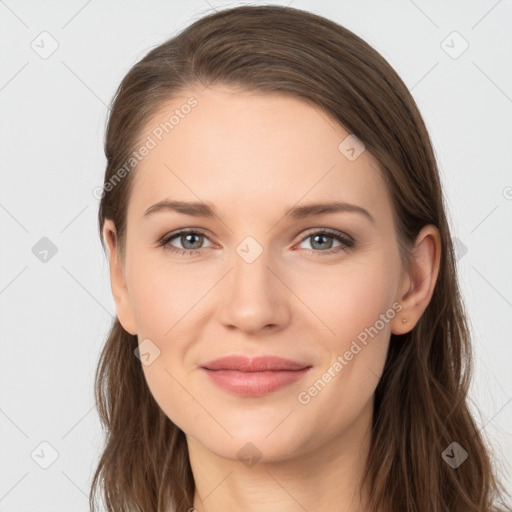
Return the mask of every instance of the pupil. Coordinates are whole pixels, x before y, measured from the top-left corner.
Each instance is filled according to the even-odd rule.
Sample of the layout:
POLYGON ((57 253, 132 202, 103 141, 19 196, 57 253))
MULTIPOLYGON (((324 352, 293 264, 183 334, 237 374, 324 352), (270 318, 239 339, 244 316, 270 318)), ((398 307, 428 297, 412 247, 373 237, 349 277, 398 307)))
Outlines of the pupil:
MULTIPOLYGON (((318 243, 315 241, 318 239, 324 239, 329 238, 324 235, 316 235, 312 238, 314 238, 314 244, 318 243)), ((332 246, 332 242, 331 240, 331 244, 332 246)), ((327 247, 327 248, 331 248, 329 247, 331 246, 327 247)), ((322 248, 321 246, 320 248, 322 248)))
MULTIPOLYGON (((191 237, 195 237, 200 239, 203 235, 187 234, 188 235, 184 235, 188 243, 189 241, 188 239, 191 237)), ((198 247, 187 247, 191 249, 199 248, 201 244, 199 243, 198 247)), ((183 245, 186 247, 186 246, 184 243, 183 245)), ((192 245, 194 245, 193 242, 192 245)), ((197 245, 197 242, 196 243, 197 245)))

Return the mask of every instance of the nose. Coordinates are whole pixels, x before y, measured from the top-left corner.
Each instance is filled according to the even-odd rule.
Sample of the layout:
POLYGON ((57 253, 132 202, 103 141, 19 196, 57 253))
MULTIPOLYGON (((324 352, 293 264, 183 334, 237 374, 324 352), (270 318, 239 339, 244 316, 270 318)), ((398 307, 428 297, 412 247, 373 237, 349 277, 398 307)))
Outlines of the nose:
POLYGON ((272 261, 268 251, 264 250, 256 260, 250 263, 246 261, 235 252, 231 261, 233 267, 226 277, 220 291, 222 295, 222 304, 219 312, 222 323, 230 329, 238 329, 249 334, 257 334, 264 330, 280 330, 288 324, 290 316, 288 299, 290 292, 282 282, 286 280, 280 274, 279 270, 273 270, 276 265, 272 261))

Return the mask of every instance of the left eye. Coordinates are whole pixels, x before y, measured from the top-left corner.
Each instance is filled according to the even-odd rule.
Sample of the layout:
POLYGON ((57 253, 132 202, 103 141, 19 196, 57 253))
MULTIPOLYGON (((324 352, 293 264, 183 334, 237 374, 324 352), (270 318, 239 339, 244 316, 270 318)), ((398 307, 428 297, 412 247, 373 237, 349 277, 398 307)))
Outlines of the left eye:
MULTIPOLYGON (((322 254, 329 254, 352 248, 355 243, 352 238, 345 235, 341 232, 336 231, 320 230, 321 231, 311 232, 301 240, 301 244, 310 239, 312 240, 311 244, 313 248, 320 249, 312 252, 322 254), (338 246, 332 247, 332 242, 326 243, 330 239, 334 239, 340 243, 338 246)), ((185 230, 163 237, 158 244, 171 252, 183 254, 194 254, 200 250, 205 239, 209 240, 204 232, 196 230, 185 230), (170 243, 175 239, 178 239, 183 247, 176 247, 170 243)))
POLYGON ((309 239, 313 241, 309 243, 314 247, 322 249, 322 250, 313 252, 328 254, 348 249, 353 247, 354 243, 353 239, 337 231, 328 231, 324 230, 310 233, 300 242, 302 243, 309 239), (341 243, 339 246, 332 248, 332 242, 325 245, 325 241, 330 239, 334 239, 341 243))

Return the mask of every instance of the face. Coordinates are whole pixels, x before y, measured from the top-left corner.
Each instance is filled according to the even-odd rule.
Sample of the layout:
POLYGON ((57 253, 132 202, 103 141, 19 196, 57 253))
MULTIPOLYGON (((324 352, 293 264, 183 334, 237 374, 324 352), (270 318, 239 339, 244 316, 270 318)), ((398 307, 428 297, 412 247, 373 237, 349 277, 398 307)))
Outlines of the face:
POLYGON ((375 159, 350 138, 347 131, 321 110, 291 96, 241 92, 228 88, 217 87, 200 92, 192 90, 170 100, 147 125, 142 139, 151 136, 157 144, 137 166, 127 213, 126 259, 122 271, 113 282, 119 319, 126 330, 137 336, 147 364, 142 365, 148 386, 164 413, 194 441, 219 456, 235 459, 241 447, 251 441, 265 460, 282 460, 317 450, 328 441, 345 436, 371 410, 374 391, 383 369, 391 333, 398 320, 401 294, 405 283, 396 239, 392 205, 375 159), (232 355, 252 357, 276 356, 297 362, 305 369, 253 373, 207 370, 202 367, 212 360, 232 355), (153 130, 166 120, 192 96, 198 101, 160 141, 153 130), (198 215, 165 207, 151 207, 163 201, 196 202, 213 210, 214 215, 198 215), (341 209, 308 209, 312 204, 345 203, 341 209))

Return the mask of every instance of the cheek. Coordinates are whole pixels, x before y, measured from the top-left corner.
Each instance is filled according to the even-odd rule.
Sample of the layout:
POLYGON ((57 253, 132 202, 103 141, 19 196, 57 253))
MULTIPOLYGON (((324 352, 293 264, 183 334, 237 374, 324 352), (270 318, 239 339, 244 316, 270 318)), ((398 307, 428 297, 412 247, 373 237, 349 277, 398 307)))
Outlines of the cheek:
POLYGON ((300 292, 305 302, 313 312, 317 312, 322 322, 312 316, 309 325, 322 325, 323 334, 316 339, 324 355, 322 363, 310 384, 314 385, 310 397, 321 392, 323 398, 315 399, 317 406, 330 407, 337 397, 344 396, 339 408, 339 415, 335 415, 338 420, 359 410, 369 399, 373 393, 384 367, 390 338, 390 323, 397 313, 393 307, 396 282, 397 269, 390 264, 393 259, 376 253, 372 258, 355 260, 349 264, 331 268, 315 280, 304 281, 300 292))
POLYGON ((372 395, 384 368, 390 338, 391 322, 397 313, 398 305, 394 303, 396 284, 396 269, 389 264, 389 260, 382 258, 356 272, 346 275, 343 283, 338 283, 343 292, 335 294, 329 307, 334 319, 333 328, 336 333, 335 342, 330 344, 331 361, 339 363, 330 371, 338 376, 332 380, 337 382, 333 387, 346 394, 348 392, 353 406, 357 403, 362 404, 372 395))
POLYGON ((196 277, 196 274, 184 265, 173 265, 161 257, 155 258, 142 258, 132 261, 132 271, 130 275, 130 299, 137 321, 139 332, 151 334, 164 339, 164 335, 170 337, 175 324, 178 328, 183 320, 190 321, 189 315, 194 309, 211 284, 196 277))
POLYGON ((315 290, 316 304, 310 307, 322 312, 322 318, 334 333, 328 332, 321 337, 324 357, 315 374, 305 383, 297 397, 302 411, 310 422, 313 430, 322 429, 330 435, 334 435, 350 426, 369 405, 383 370, 390 340, 390 322, 397 312, 393 308, 393 283, 388 274, 381 271, 379 265, 365 267, 364 271, 352 272, 335 277, 331 275, 330 285, 336 288, 323 287, 324 295, 315 290))
POLYGON ((148 386, 152 396, 162 410, 169 419, 180 428, 184 430, 190 429, 190 425, 201 419, 201 411, 194 393, 186 392, 189 385, 188 377, 176 369, 176 365, 172 365, 170 360, 170 354, 164 350, 161 354, 151 365, 142 367, 143 372, 148 386))
POLYGON ((197 334, 197 330, 201 320, 197 315, 201 312, 198 302, 211 285, 194 277, 194 273, 189 270, 185 272, 183 266, 166 264, 164 258, 132 257, 129 275, 130 300, 135 314, 139 337, 139 344, 145 343, 150 353, 150 364, 142 364, 142 369, 147 383, 152 395, 161 408, 173 422, 182 428, 192 415, 198 414, 197 404, 190 394, 184 392, 183 386, 189 382, 188 370, 185 364, 188 346, 197 334))
POLYGON ((131 293, 132 305, 135 311, 140 343, 147 339, 151 340, 149 347, 157 356, 147 365, 141 365, 147 383, 153 397, 165 414, 180 428, 185 428, 191 416, 197 414, 197 405, 191 395, 183 390, 189 385, 188 369, 184 363, 191 338, 189 330, 191 326, 197 327, 197 320, 194 316, 198 309, 193 307, 204 292, 196 288, 190 286, 189 279, 185 279, 181 273, 170 267, 164 268, 148 260, 138 262, 139 266, 132 274, 133 293, 131 293))
POLYGON ((293 289, 307 307, 307 316, 310 326, 316 325, 325 335, 324 339, 334 347, 342 350, 347 341, 353 339, 366 328, 375 324, 379 317, 392 307, 396 288, 396 269, 389 264, 390 259, 376 253, 371 257, 356 259, 320 269, 315 275, 301 275, 293 284, 293 289))

